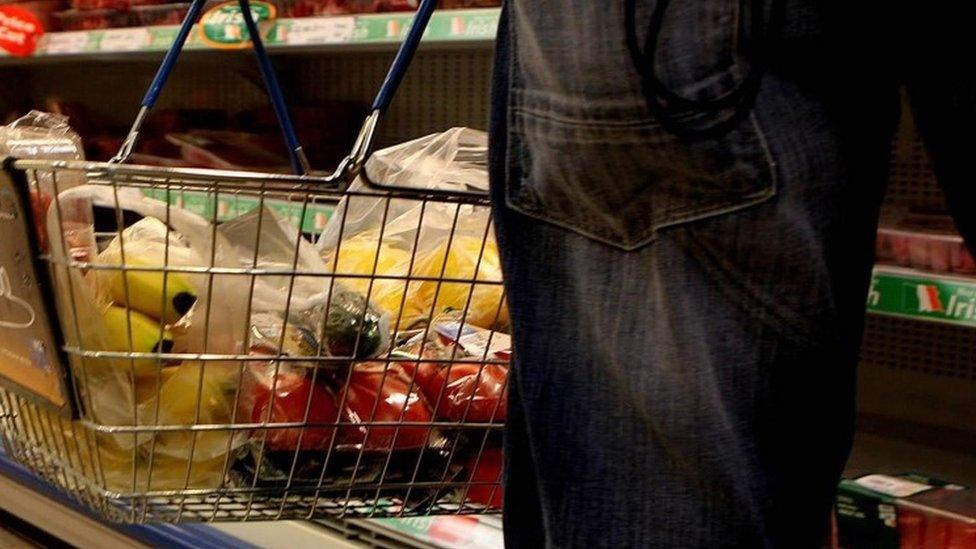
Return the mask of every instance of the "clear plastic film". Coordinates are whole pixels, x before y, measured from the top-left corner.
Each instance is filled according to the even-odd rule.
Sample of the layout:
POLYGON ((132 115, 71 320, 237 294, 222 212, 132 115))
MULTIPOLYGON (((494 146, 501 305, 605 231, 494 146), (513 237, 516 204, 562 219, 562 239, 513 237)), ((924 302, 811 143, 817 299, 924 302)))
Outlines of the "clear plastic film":
MULTIPOLYGON (((347 286, 369 294, 370 299, 393 318, 396 329, 404 329, 428 322, 430 318, 446 310, 466 310, 469 323, 488 328, 505 328, 508 323, 507 307, 503 300, 501 267, 487 209, 465 204, 352 195, 342 199, 316 245, 326 263, 347 286)), ((420 189, 467 191, 488 189, 486 133, 465 128, 456 128, 376 152, 367 163, 366 170, 371 180, 385 184, 420 189)), ((360 178, 349 189, 354 192, 368 188, 360 178)))

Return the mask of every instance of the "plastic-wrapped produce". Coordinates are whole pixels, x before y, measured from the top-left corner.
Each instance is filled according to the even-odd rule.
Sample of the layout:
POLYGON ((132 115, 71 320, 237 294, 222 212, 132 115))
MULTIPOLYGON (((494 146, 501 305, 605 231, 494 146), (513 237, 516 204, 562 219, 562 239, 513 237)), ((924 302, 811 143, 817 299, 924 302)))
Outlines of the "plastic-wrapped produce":
MULTIPOLYGON (((350 196, 342 200, 317 244, 327 265, 334 265, 337 279, 347 275, 374 276, 372 286, 364 279, 345 278, 370 290, 370 297, 393 317, 395 329, 402 330, 427 321, 447 309, 468 310, 469 322, 488 328, 504 328, 508 322, 507 306, 504 301, 500 263, 487 210, 460 204, 429 202, 408 199, 350 196), (401 277, 407 275, 421 279, 405 284, 401 277), (451 282, 439 282, 434 279, 455 279, 451 282)), ((445 191, 487 191, 487 141, 485 133, 465 128, 456 128, 376 152, 366 164, 370 179, 389 185, 445 191)), ((358 179, 350 190, 363 190, 367 184, 358 179)))
MULTIPOLYGON (((80 138, 71 128, 66 117, 60 115, 31 110, 28 114, 5 126, 0 126, 0 157, 11 157, 28 159, 84 160, 84 151, 80 138)), ((85 182, 84 176, 80 174, 65 173, 57 179, 57 190, 50 174, 38 173, 37 182, 30 190, 34 220, 44 220, 56 192, 60 192, 85 182)), ((41 249, 46 251, 48 247, 47 231, 42 225, 38 225, 38 236, 41 249)), ((77 220, 66 218, 61 226, 68 231, 77 220)), ((65 210, 74 205, 61 203, 65 210)))
POLYGON ((509 366, 498 362, 510 358, 510 338, 505 334, 485 330, 448 318, 440 318, 435 320, 425 340, 421 333, 396 350, 399 356, 418 358, 417 362, 403 362, 402 367, 408 376, 415 376, 416 383, 434 408, 438 418, 454 421, 503 422, 507 417, 507 403, 509 366))

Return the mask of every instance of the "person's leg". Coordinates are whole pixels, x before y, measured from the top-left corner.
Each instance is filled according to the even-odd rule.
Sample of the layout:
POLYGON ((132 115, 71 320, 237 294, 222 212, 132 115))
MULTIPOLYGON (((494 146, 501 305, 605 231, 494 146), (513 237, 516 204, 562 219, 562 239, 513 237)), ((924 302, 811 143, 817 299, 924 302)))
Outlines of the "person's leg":
MULTIPOLYGON (((510 546, 589 547, 812 547, 820 544, 837 479, 849 451, 853 427, 854 375, 878 207, 887 169, 887 147, 897 102, 893 89, 881 85, 869 99, 817 89, 774 65, 766 77, 752 117, 725 138, 682 144, 666 138, 633 110, 627 93, 586 94, 586 82, 608 79, 633 91, 631 73, 609 74, 615 62, 599 63, 601 74, 586 74, 587 56, 616 55, 614 41, 593 44, 585 51, 570 49, 568 37, 548 50, 537 34, 508 56, 509 36, 503 32, 496 73, 491 162, 496 227, 514 326, 514 358, 506 470, 506 539, 510 546), (573 52, 572 66, 549 72, 580 88, 565 93, 537 87, 518 70, 542 70, 517 54, 555 56, 561 47, 573 52), (508 81, 514 58, 516 79, 508 81)), ((587 37, 599 34, 575 27, 594 24, 606 36, 617 13, 574 13, 570 3, 555 11, 550 2, 540 8, 555 29, 562 23, 587 37)), ((531 21, 522 20, 517 29, 531 29, 531 21)))
POLYGON ((904 60, 908 92, 916 124, 932 161, 934 170, 946 196, 946 201, 960 232, 971 250, 976 250, 976 217, 969 208, 976 202, 976 187, 973 183, 974 172, 973 153, 976 148, 976 72, 964 65, 949 62, 956 57, 970 51, 976 43, 967 24, 969 8, 965 4, 937 3, 941 8, 914 10, 902 27, 915 39, 905 45, 904 60))

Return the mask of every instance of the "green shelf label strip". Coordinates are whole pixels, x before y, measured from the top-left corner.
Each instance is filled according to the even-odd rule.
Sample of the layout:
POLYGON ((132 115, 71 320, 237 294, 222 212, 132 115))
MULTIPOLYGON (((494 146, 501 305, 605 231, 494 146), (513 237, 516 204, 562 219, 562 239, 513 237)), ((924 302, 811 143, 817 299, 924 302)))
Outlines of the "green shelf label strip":
POLYGON ((868 297, 867 309, 871 312, 943 322, 957 325, 976 327, 976 280, 894 268, 879 267, 875 269, 868 297))
MULTIPOLYGON (((400 42, 409 29, 413 18, 412 12, 287 19, 279 19, 265 26, 264 38, 269 47, 301 47, 344 44, 375 44, 400 42)), ((178 29, 176 25, 51 33, 42 37, 34 56, 82 54, 164 51, 172 44, 178 29)), ((424 36, 426 42, 462 42, 492 40, 495 36, 500 12, 497 8, 468 10, 449 10, 435 12, 424 36)), ((202 40, 198 24, 187 41, 186 49, 208 49, 212 47, 202 40)))
MULTIPOLYGON (((143 194, 148 197, 166 201, 175 206, 180 207, 208 219, 213 219, 215 206, 217 208, 216 217, 219 222, 230 220, 257 208, 259 204, 259 198, 251 196, 225 195, 221 194, 215 202, 213 194, 202 192, 173 190, 168 192, 164 189, 144 189, 143 194)), ((302 218, 302 202, 265 198, 265 205, 279 216, 290 221, 296 226, 301 226, 303 232, 313 234, 321 233, 334 211, 334 203, 309 203, 302 218)))

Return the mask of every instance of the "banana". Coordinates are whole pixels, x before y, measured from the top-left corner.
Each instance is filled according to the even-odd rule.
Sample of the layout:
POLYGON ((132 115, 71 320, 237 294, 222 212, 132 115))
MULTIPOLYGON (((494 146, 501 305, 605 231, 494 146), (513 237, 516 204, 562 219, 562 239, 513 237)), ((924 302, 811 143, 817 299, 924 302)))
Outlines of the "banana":
MULTIPOLYGON (((197 289, 180 273, 170 273, 165 278, 165 297, 164 293, 164 272, 128 271, 123 278, 123 271, 101 271, 100 278, 107 286, 111 298, 117 303, 126 305, 131 309, 160 320, 166 324, 174 324, 192 308, 197 298, 197 289)), ((132 257, 127 254, 125 263, 129 266, 160 266, 159 262, 148 262, 136 257, 132 257)), ((120 260, 116 265, 122 264, 120 260)))
MULTIPOLYGON (((114 270, 96 269, 95 273, 99 285, 107 290, 112 300, 168 324, 174 324, 189 311, 197 299, 200 276, 174 272, 165 275, 165 296, 164 291, 164 271, 126 271, 114 270)), ((167 237, 167 229, 161 222, 152 218, 145 218, 123 231, 124 257, 123 263, 123 246, 117 236, 98 257, 96 262, 101 265, 150 267, 162 269, 164 265, 175 266, 190 266, 196 263, 192 250, 171 234, 167 237)))
MULTIPOLYGON (((165 353, 171 351, 173 346, 173 339, 168 329, 161 329, 159 322, 141 313, 120 306, 112 305, 103 314, 103 319, 107 329, 103 343, 104 350, 109 351, 151 353, 156 352, 165 353)), ((156 359, 137 359, 133 361, 136 376, 142 376, 154 374, 159 363, 156 359)), ((119 368, 126 368, 130 365, 127 359, 113 361, 119 368)))

